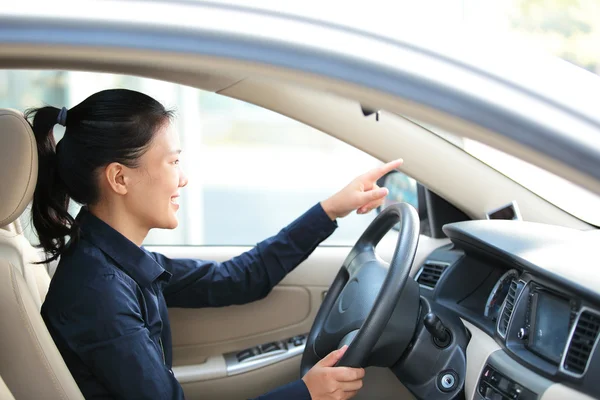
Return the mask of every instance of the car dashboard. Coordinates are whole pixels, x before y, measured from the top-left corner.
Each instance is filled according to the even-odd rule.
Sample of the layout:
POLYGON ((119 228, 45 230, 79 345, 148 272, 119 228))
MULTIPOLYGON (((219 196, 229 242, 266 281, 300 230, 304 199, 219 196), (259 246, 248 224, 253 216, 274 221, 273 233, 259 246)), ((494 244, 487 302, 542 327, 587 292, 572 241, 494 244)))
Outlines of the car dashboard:
POLYGON ((597 349, 600 327, 600 271, 595 271, 600 235, 598 231, 582 231, 522 221, 467 221, 445 225, 444 231, 452 243, 432 251, 414 277, 420 285, 422 296, 458 314, 471 331, 481 332, 494 342, 494 350, 484 359, 483 364, 471 369, 466 380, 466 399, 541 399, 551 386, 557 384, 574 394, 600 398, 600 384, 595 380, 600 374, 600 353, 597 349))

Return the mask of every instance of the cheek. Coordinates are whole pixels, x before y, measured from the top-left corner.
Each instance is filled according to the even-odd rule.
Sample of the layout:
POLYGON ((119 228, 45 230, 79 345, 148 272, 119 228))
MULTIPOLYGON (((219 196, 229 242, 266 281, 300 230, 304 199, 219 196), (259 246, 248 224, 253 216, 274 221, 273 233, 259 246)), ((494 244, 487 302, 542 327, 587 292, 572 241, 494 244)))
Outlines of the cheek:
POLYGON ((154 213, 158 210, 169 206, 171 201, 171 197, 177 193, 179 184, 178 185, 179 178, 178 169, 169 164, 164 167, 151 170, 139 177, 138 181, 132 186, 131 194, 132 206, 138 208, 137 212, 142 212, 143 214, 154 213))
POLYGON ((155 171, 148 171, 136 177, 137 178, 131 186, 129 192, 133 201, 141 206, 148 203, 156 203, 158 199, 162 196, 165 191, 164 186, 164 177, 161 171, 155 171))
POLYGON ((163 181, 166 189, 170 190, 172 196, 176 193, 179 186, 179 168, 174 166, 170 166, 170 168, 165 172, 163 181))
POLYGON ((178 176, 177 169, 170 165, 169 167, 162 170, 158 173, 152 176, 149 183, 150 187, 146 190, 152 191, 156 197, 157 201, 159 196, 161 200, 169 202, 171 197, 176 194, 178 186, 178 176))

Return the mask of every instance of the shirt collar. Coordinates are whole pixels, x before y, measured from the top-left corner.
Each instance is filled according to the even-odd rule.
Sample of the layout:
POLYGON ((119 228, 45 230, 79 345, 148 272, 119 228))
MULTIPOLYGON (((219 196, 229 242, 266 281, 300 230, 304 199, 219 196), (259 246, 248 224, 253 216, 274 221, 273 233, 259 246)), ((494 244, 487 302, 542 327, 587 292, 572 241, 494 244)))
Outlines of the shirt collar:
POLYGON ((77 221, 81 230, 81 234, 99 248, 117 263, 119 267, 123 270, 142 287, 147 287, 158 278, 168 281, 171 276, 147 251, 139 247, 113 228, 90 212, 86 207, 82 207, 77 217, 77 221))

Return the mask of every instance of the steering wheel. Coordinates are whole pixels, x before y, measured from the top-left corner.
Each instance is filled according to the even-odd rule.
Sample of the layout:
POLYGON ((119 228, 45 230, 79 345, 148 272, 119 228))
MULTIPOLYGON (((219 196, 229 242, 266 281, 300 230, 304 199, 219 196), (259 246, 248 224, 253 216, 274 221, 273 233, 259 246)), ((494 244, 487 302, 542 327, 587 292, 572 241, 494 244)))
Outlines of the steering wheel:
POLYGON ((419 286, 408 278, 417 248, 420 227, 418 214, 414 207, 406 203, 398 203, 387 207, 374 219, 352 248, 330 287, 317 314, 306 343, 301 363, 301 376, 305 375, 318 361, 329 353, 345 344, 350 345, 336 366, 363 367, 374 365, 389 367, 400 358, 410 341, 416 328, 419 311, 419 286), (384 235, 400 221, 400 227, 397 244, 389 267, 375 252, 375 248, 384 235))

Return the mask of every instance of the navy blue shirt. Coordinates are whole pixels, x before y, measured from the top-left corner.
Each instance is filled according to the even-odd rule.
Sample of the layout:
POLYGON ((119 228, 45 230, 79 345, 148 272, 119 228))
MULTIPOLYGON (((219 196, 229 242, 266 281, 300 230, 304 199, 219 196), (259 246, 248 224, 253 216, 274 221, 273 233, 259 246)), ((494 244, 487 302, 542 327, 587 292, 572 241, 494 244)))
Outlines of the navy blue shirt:
MULTIPOLYGON (((184 394, 172 371, 172 341, 167 307, 216 307, 248 303, 265 297, 278 282, 308 256, 337 226, 317 204, 276 235, 261 242, 251 250, 223 263, 191 259, 170 259, 159 253, 153 253, 139 247, 84 208, 77 217, 81 230, 80 239, 73 242, 62 256, 41 310, 42 316, 60 352, 86 399, 184 399, 184 394)), ((289 399, 299 400, 310 399, 309 392, 301 379, 260 397, 261 400, 289 399)))

